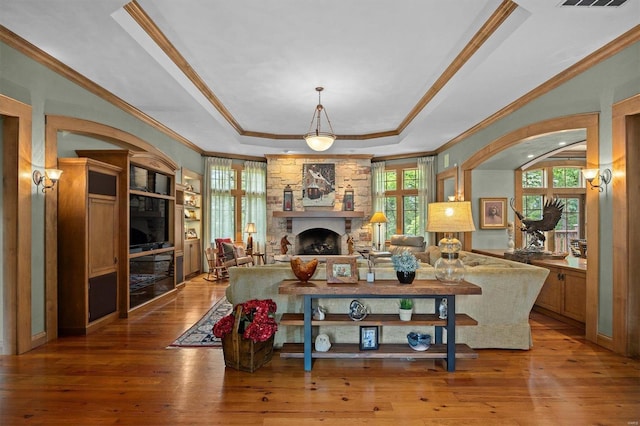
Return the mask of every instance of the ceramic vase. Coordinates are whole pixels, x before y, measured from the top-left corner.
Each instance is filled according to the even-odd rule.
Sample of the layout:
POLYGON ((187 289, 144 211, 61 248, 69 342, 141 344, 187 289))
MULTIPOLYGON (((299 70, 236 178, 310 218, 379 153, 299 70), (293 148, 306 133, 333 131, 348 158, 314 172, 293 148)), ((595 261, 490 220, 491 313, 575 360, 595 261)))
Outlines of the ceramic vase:
POLYGON ((412 316, 412 309, 399 309, 399 316, 401 321, 410 321, 412 316))
POLYGON ((405 284, 411 284, 413 281, 415 277, 415 271, 405 272, 397 271, 396 273, 398 279, 400 283, 405 284))

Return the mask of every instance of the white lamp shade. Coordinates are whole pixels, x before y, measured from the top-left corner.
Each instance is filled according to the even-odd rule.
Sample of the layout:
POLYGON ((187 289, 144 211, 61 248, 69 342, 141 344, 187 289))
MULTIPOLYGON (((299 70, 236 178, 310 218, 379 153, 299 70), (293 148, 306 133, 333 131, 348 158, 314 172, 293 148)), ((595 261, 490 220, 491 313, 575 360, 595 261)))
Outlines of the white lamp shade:
POLYGON ((57 169, 47 169, 46 168, 45 173, 48 179, 52 181, 57 181, 61 178, 60 177, 63 172, 63 170, 57 169))
POLYGON ((594 179, 598 176, 599 169, 582 169, 582 173, 584 177, 587 181, 590 181, 594 179))
POLYGON ((247 223, 246 227, 245 228, 245 233, 250 233, 248 234, 255 233, 256 233, 256 228, 255 223, 247 223))
POLYGON ((305 135, 306 144, 313 150, 316 151, 324 151, 330 148, 335 140, 335 136, 325 133, 320 133, 316 135, 315 133, 305 135))

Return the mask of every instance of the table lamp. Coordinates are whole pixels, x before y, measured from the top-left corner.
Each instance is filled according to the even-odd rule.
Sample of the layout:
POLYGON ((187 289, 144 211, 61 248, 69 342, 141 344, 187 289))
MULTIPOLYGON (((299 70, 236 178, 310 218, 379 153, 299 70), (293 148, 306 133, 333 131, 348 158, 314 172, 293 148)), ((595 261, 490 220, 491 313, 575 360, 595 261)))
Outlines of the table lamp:
POLYGON ((388 221, 384 213, 382 212, 375 212, 373 216, 371 217, 370 222, 371 223, 377 223, 378 225, 378 251, 380 251, 381 245, 381 227, 382 223, 387 223, 388 221))
POLYGON ((257 232, 256 230, 255 223, 249 222, 246 226, 244 232, 249 234, 248 235, 246 250, 247 254, 250 255, 252 254, 253 245, 253 241, 252 234, 257 232))
POLYGON ((453 237, 453 233, 475 231, 475 227, 473 221, 470 202, 466 201, 430 203, 428 206, 428 216, 427 231, 445 233, 444 238, 440 240, 439 247, 441 254, 441 258, 437 260, 434 266, 436 278, 445 283, 453 284, 458 283, 464 279, 465 270, 463 262, 459 258, 459 252, 462 246, 459 240, 453 237))

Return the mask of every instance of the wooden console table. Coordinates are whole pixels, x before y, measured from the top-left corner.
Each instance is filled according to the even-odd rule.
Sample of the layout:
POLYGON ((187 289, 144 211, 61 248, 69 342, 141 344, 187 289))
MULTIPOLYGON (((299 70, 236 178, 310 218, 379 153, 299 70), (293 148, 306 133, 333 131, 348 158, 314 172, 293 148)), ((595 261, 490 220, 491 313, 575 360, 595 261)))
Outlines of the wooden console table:
POLYGON ((466 345, 455 343, 455 327, 478 325, 474 319, 465 314, 455 312, 455 295, 478 295, 482 293, 480 287, 467 282, 462 282, 457 285, 447 285, 435 280, 416 280, 411 284, 402 284, 393 280, 380 280, 370 283, 363 281, 352 284, 329 284, 325 281, 312 281, 305 283, 292 280, 283 280, 279 286, 279 293, 304 297, 303 314, 287 313, 283 314, 280 324, 290 326, 304 326, 304 344, 284 343, 280 357, 303 358, 305 371, 312 371, 312 358, 417 358, 446 359, 448 371, 455 371, 455 358, 477 358, 477 354, 466 345), (328 352, 312 351, 312 325, 357 326, 387 326, 426 325, 435 326, 435 343, 426 351, 421 352, 412 350, 408 344, 381 344, 378 350, 359 351, 359 344, 334 344, 328 352), (449 316, 445 320, 438 319, 438 314, 414 314, 411 321, 400 321, 397 314, 370 314, 362 321, 352 321, 347 314, 327 314, 325 320, 319 321, 312 320, 313 299, 322 298, 434 298, 436 311, 443 298, 447 300, 449 316), (442 327, 447 331, 447 344, 443 344, 442 327))

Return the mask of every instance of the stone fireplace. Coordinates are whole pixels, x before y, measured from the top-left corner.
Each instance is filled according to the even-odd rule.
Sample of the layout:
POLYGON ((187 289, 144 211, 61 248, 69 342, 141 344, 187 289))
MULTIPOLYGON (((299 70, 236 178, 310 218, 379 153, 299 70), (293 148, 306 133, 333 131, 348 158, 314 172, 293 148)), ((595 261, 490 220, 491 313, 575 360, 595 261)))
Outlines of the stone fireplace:
POLYGON ((347 240, 350 235, 356 244, 370 245, 371 237, 371 227, 366 219, 371 214, 371 155, 330 155, 288 155, 267 155, 267 218, 267 236, 273 255, 280 254, 279 241, 286 235, 290 244, 287 254, 314 257, 338 256, 348 254, 347 240), (334 201, 333 206, 303 206, 303 176, 304 166, 309 163, 322 163, 335 164, 334 201), (293 193, 293 203, 285 206, 283 191, 288 185, 293 193), (353 191, 352 203, 347 207, 344 203, 345 190, 350 187, 353 191), (329 251, 337 253, 324 255, 315 253, 329 251), (307 255, 298 254, 304 252, 314 252, 307 255))

